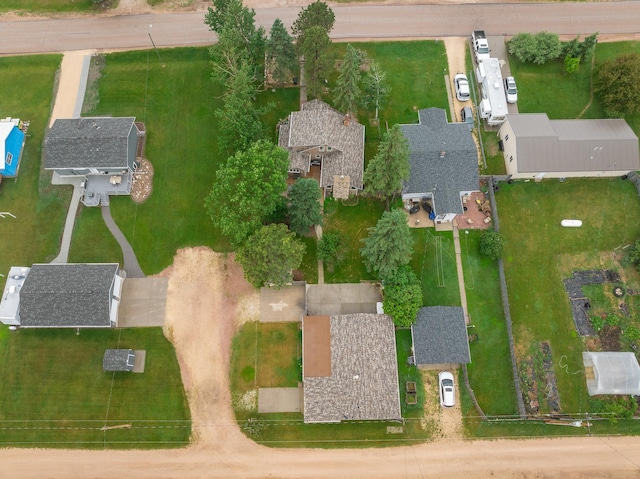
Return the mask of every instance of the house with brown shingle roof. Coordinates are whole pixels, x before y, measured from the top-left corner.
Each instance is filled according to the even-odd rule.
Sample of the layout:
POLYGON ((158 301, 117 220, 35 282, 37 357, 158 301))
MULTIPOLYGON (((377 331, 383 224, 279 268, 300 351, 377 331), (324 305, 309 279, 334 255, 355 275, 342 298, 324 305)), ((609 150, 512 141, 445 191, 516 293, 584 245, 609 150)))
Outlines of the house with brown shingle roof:
POLYGON ((291 113, 279 126, 279 146, 289 151, 289 174, 293 177, 316 177, 319 172, 319 182, 326 195, 332 195, 336 198, 345 199, 351 194, 356 194, 363 189, 364 151, 365 127, 349 116, 339 112, 320 100, 314 100, 304 104, 301 111, 291 113))
POLYGON ((303 316, 302 322, 303 356, 303 379, 304 423, 336 423, 348 420, 366 420, 397 421, 401 419, 399 384, 394 324, 390 316, 382 314, 358 313, 326 316, 303 316))

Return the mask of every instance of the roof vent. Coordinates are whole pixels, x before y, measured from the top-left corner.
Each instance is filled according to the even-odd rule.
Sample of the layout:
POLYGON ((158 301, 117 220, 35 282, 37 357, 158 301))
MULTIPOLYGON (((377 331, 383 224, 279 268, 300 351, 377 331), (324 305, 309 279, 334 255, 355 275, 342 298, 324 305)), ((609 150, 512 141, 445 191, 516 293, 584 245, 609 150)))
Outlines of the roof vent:
POLYGON ((445 157, 446 153, 446 151, 442 150, 440 152, 440 159, 443 159, 445 157))

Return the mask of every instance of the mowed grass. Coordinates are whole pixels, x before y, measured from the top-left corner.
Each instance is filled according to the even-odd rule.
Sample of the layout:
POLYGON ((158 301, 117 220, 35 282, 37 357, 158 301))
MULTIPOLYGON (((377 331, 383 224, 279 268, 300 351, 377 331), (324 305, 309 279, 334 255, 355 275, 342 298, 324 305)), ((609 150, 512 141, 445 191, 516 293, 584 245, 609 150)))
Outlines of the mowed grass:
POLYGON ((77 334, 75 330, 64 329, 4 331, 0 336, 0 375, 3 385, 0 397, 0 446, 87 448, 156 448, 175 447, 188 444, 190 433, 190 416, 185 394, 181 383, 178 363, 173 349, 159 328, 114 330, 84 330, 77 334), (110 348, 126 348, 146 350, 145 373, 104 372, 101 365, 104 351, 110 348), (101 431, 100 427, 130 424, 132 428, 101 431))
MULTIPOLYGON (((42 12, 56 12, 60 13, 67 12, 99 12, 105 10, 94 4, 92 0, 3 0, 0 3, 0 12, 6 12, 11 11, 35 13, 42 12)), ((118 0, 106 0, 105 4, 109 3, 116 4, 118 0)))
POLYGON ((301 333, 298 322, 287 322, 285 323, 258 323, 258 333, 257 344, 258 350, 256 383, 258 387, 297 387, 298 383, 302 381, 301 370, 297 364, 301 364, 301 333))
MULTIPOLYGON (((17 180, 4 178, 0 187, 0 211, 12 213, 16 218, 0 218, 0 243, 2 250, 0 257, 0 274, 7 274, 11 266, 30 266, 34 263, 49 262, 57 255, 67 206, 71 196, 71 187, 51 186, 51 174, 41 173, 42 144, 50 113, 55 75, 61 60, 61 55, 41 55, 25 57, 0 57, 0 81, 3 85, 0 97, 0 109, 3 117, 9 116, 31 121, 27 136, 17 180)), ((4 288, 4 278, 0 276, 0 288, 4 288)))
MULTIPOLYGON (((212 187, 217 169, 223 159, 219 155, 216 136, 217 126, 214 111, 220 104, 220 91, 211 80, 208 52, 206 48, 183 48, 160 51, 164 69, 153 52, 129 52, 108 55, 99 84, 99 102, 92 115, 134 116, 148 127, 145 156, 152 162, 155 171, 152 196, 144 203, 136 206, 128 197, 111 198, 111 208, 114 219, 132 245, 143 270, 148 274, 157 273, 171 263, 176 250, 183 247, 205 245, 219 251, 227 251, 229 247, 226 241, 214 227, 204 208, 204 199, 212 187)), ((78 229, 82 235, 81 228, 92 225, 82 221, 78 229)))
MULTIPOLYGON (((460 238, 466 294, 469 314, 472 327, 467 330, 470 335, 477 334, 477 340, 470 343, 471 363, 467 367, 471 386, 478 401, 485 414, 492 416, 509 415, 517 414, 516 399, 505 320, 501 297, 497 262, 481 254, 479 248, 480 230, 460 230, 460 238)), ((470 409, 469 414, 476 415, 475 409, 470 409)))
POLYGON ((414 252, 410 264, 422 283, 423 299, 423 306, 461 306, 458 280, 452 232, 437 232, 432 228, 416 228, 411 230, 414 240, 414 252))
POLYGON ((640 237, 640 225, 635 219, 640 213, 640 201, 634 186, 631 182, 615 179, 571 179, 563 183, 552 180, 536 183, 515 182, 511 185, 502 185, 497 195, 502 233, 505 237, 505 252, 504 261, 509 291, 509 297, 517 355, 521 358, 535 342, 546 341, 550 342, 558 383, 562 410, 571 413, 584 412, 588 404, 584 376, 567 374, 557 363, 565 356, 563 363, 568 365, 568 372, 583 369, 581 354, 583 345, 576 333, 558 265, 561 255, 584 253, 592 254, 611 251, 640 237), (560 221, 566 218, 583 220, 582 228, 561 228, 560 221))
POLYGON ((332 198, 325 200, 324 207, 324 232, 338 232, 343 240, 347 253, 344 261, 331 271, 325 266, 325 283, 347 283, 358 282, 363 279, 368 280, 378 279, 373 273, 368 272, 362 260, 360 250, 364 245, 362 240, 368 236, 370 228, 374 227, 385 210, 384 204, 377 200, 361 196, 348 201, 336 200, 332 198))

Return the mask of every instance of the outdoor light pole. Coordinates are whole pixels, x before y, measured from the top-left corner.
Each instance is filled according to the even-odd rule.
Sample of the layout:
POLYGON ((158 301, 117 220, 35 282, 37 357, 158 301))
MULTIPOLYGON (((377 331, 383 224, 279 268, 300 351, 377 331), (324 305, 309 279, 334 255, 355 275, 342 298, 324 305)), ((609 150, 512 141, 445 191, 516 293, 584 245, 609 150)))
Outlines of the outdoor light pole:
MULTIPOLYGON (((166 66, 162 61, 158 50, 153 39, 152 38, 150 31, 149 30, 148 35, 153 46, 155 52, 160 62, 162 68, 164 68, 166 66)), ((150 24, 150 29, 152 28, 152 24, 150 24)))

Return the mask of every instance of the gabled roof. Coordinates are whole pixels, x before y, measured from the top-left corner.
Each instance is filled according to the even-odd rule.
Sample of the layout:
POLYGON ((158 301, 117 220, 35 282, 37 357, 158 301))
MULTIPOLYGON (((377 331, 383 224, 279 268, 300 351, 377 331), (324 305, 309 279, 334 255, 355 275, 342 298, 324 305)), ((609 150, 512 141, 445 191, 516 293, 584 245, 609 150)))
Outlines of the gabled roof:
POLYGON ((410 178, 403 186, 403 195, 417 195, 432 193, 434 198, 434 209, 436 214, 441 215, 450 213, 463 214, 460 192, 477 191, 479 188, 478 163, 477 149, 468 126, 464 123, 448 123, 445 110, 433 108, 418 111, 419 124, 400 125, 402 130, 408 140, 410 149, 410 178))
POLYGON ((57 119, 47 134, 45 141, 45 169, 119 168, 126 168, 128 164, 128 138, 135 121, 135 117, 119 117, 115 118, 101 117, 90 117, 71 119, 57 119))
POLYGON ((20 325, 24 327, 111 327, 110 308, 110 290, 118 270, 118 264, 34 264, 26 278, 20 292, 20 325))
POLYGON ((290 168, 296 168, 308 172, 308 155, 305 150, 315 147, 330 147, 331 151, 323 152, 322 177, 321 187, 333 184, 334 176, 349 176, 352 185, 362 189, 362 181, 364 165, 364 126, 344 114, 339 112, 320 100, 313 100, 304 104, 301 111, 293 112, 289 115, 288 122, 279 126, 279 146, 290 151, 290 168))
POLYGON ((547 172, 630 171, 640 169, 640 152, 637 137, 624 119, 592 119, 550 120, 544 112, 534 114, 517 114, 507 115, 507 121, 515 135, 518 166, 518 172, 525 173, 547 172))
POLYGON ((395 330, 392 319, 386 315, 358 313, 344 315, 303 317, 303 345, 304 421, 308 423, 339 422, 345 420, 399 420, 401 417, 395 337, 395 330))
POLYGON ((435 306, 431 307, 424 307, 419 310, 416 323, 412 327, 412 331, 415 362, 418 365, 443 364, 466 364, 471 362, 467 331, 463 308, 451 306, 435 306))
POLYGON ((135 364, 135 352, 131 349, 107 349, 104 354, 103 359, 103 371, 132 371, 135 364))

